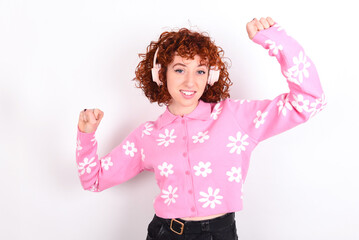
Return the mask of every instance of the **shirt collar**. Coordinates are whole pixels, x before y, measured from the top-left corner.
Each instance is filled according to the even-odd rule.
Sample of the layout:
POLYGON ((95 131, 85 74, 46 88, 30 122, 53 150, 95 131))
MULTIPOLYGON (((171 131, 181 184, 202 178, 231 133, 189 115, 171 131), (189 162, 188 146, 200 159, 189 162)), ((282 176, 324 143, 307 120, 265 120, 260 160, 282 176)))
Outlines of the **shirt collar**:
MULTIPOLYGON (((211 107, 210 103, 203 102, 202 100, 199 100, 199 103, 195 109, 190 113, 183 116, 183 118, 186 118, 201 120, 208 120, 210 119, 211 111, 211 107)), ((166 111, 161 115, 157 121, 159 129, 171 123, 176 119, 178 118, 182 118, 181 116, 178 116, 171 113, 167 107, 166 111)))

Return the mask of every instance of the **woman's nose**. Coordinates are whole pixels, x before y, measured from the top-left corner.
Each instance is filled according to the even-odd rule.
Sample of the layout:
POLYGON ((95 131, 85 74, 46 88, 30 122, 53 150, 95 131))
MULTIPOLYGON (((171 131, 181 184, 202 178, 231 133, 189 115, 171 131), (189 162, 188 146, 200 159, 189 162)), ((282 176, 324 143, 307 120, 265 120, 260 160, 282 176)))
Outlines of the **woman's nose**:
POLYGON ((189 87, 192 87, 194 84, 195 80, 195 76, 191 73, 187 73, 186 77, 185 78, 185 85, 189 87))

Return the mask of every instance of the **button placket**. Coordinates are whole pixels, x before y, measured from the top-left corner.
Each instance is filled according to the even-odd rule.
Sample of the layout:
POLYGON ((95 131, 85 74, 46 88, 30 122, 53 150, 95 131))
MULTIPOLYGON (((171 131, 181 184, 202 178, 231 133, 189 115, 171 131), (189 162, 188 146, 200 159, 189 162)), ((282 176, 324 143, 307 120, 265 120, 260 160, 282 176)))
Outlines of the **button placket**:
POLYGON ((184 133, 183 140, 187 142, 185 142, 186 149, 185 150, 182 154, 182 155, 186 161, 187 165, 186 163, 187 168, 185 171, 186 180, 188 188, 187 190, 188 196, 193 201, 191 205, 192 205, 190 209, 192 213, 192 217, 196 215, 196 206, 195 197, 193 193, 193 180, 191 172, 191 167, 189 159, 189 154, 188 143, 190 142, 185 140, 188 140, 188 132, 187 123, 185 119, 182 119, 181 122, 183 125, 184 129, 184 133))

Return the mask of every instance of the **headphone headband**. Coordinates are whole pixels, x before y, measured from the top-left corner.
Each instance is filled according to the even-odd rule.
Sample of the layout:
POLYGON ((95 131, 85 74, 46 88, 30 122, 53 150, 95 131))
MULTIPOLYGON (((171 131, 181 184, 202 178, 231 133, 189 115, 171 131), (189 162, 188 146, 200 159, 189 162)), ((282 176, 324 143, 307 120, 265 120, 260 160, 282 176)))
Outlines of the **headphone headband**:
POLYGON ((156 64, 157 56, 159 49, 160 48, 157 48, 154 55, 153 64, 153 68, 156 64))

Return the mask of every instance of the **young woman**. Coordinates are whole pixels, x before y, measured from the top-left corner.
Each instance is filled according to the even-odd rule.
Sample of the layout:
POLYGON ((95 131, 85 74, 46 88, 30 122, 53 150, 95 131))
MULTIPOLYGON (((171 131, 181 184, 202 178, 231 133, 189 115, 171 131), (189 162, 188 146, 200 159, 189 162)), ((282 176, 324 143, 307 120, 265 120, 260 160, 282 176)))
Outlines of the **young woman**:
POLYGON ((298 43, 286 34, 283 29, 269 18, 254 19, 247 24, 248 37, 269 51, 270 55, 276 57, 290 89, 288 93, 281 94, 273 100, 229 100, 229 87, 232 83, 228 76, 227 65, 223 60, 223 51, 207 35, 184 29, 174 32, 163 32, 157 42, 151 42, 145 54, 141 54, 142 60, 137 67, 135 80, 150 101, 166 105, 167 109, 157 120, 143 123, 106 156, 99 158, 96 153, 97 145, 94 134, 104 114, 100 109, 85 110, 80 113, 78 125, 77 151, 76 155, 80 179, 84 189, 98 192, 126 181, 144 170, 153 171, 161 192, 154 201, 155 215, 148 228, 147 240, 154 239, 237 239, 234 212, 242 210, 242 187, 246 177, 251 153, 260 141, 289 129, 305 121, 320 111, 326 103, 315 67, 298 43))

